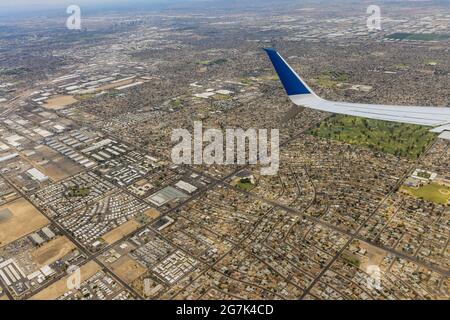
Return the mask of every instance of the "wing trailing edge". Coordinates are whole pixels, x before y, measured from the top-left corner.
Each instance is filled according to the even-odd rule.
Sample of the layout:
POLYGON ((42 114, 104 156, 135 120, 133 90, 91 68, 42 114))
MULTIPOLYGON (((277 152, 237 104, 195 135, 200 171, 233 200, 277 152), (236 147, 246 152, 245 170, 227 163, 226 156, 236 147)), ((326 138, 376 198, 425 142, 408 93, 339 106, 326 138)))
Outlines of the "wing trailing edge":
POLYGON ((439 133, 441 138, 450 140, 450 108, 440 107, 427 107, 405 106, 363 104, 328 101, 319 97, 293 69, 279 53, 274 49, 264 49, 269 57, 289 98, 295 105, 326 112, 367 118, 371 119, 426 126, 433 127, 432 132, 439 133))

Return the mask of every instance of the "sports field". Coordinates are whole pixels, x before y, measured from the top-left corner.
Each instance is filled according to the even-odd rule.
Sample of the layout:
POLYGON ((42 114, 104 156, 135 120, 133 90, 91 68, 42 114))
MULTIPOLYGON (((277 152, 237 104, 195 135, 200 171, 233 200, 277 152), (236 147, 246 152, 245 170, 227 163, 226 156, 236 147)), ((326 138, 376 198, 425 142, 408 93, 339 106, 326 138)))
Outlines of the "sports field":
POLYGON ((237 183, 236 186, 240 189, 245 190, 243 191, 248 191, 252 190, 255 186, 250 182, 241 182, 241 181, 237 183))
POLYGON ((450 187, 445 186, 435 183, 432 183, 416 188, 404 186, 401 188, 406 191, 410 194, 416 197, 421 199, 439 204, 449 204, 450 200, 450 187))

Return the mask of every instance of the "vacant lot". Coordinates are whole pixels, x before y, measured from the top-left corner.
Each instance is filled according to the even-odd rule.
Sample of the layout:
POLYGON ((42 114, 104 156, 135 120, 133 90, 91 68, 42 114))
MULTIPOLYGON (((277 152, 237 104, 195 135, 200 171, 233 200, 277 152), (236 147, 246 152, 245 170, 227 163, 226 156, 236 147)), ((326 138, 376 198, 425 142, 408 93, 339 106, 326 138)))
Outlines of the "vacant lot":
POLYGON ((108 244, 112 244, 123 238, 125 236, 133 232, 134 231, 139 228, 140 224, 136 221, 134 220, 130 220, 122 225, 106 234, 102 237, 104 241, 108 244))
MULTIPOLYGON (((61 296, 68 291, 67 285, 67 281, 69 276, 64 277, 30 298, 30 300, 53 300, 61 296)), ((81 282, 85 281, 94 275, 102 269, 95 262, 91 261, 80 268, 81 278, 81 282)))
POLYGON ((357 117, 337 115, 324 121, 316 128, 310 131, 311 134, 319 137, 342 141, 348 143, 363 146, 378 151, 412 159, 417 159, 436 138, 435 134, 429 132, 429 128, 415 125, 402 124, 375 120, 369 120, 357 117))
POLYGON ((31 254, 34 261, 41 267, 52 263, 65 256, 77 247, 68 239, 64 236, 54 239, 40 247, 35 249, 31 254))
POLYGON ((118 82, 107 84, 98 88, 99 93, 101 91, 112 89, 126 85, 130 84, 136 79, 131 79, 127 80, 119 81, 118 82))
POLYGON ((148 217, 152 219, 156 219, 161 216, 161 213, 157 210, 152 208, 152 209, 147 210, 144 214, 148 217))
POLYGON ((61 95, 63 96, 56 96, 47 100, 43 106, 45 108, 53 110, 58 110, 77 102, 79 101, 77 100, 71 96, 65 95, 61 95))
POLYGON ((113 272, 124 281, 127 283, 131 283, 145 273, 146 273, 147 269, 134 260, 127 256, 123 256, 111 265, 113 272))
POLYGON ((68 177, 80 172, 82 168, 74 162, 60 155, 55 151, 46 146, 41 145, 40 147, 34 150, 35 154, 29 157, 28 159, 33 166, 37 168, 47 176, 54 182, 57 182, 68 177))
POLYGON ((387 253, 383 250, 375 247, 365 242, 359 242, 360 249, 361 248, 366 250, 366 252, 365 257, 362 262, 360 266, 360 269, 366 272, 372 266, 380 266, 387 253))
POLYGON ((57 182, 75 174, 81 172, 82 168, 72 161, 64 157, 59 157, 50 162, 47 164, 42 166, 42 172, 48 176, 52 181, 57 182))
POLYGON ((43 227, 49 223, 47 219, 25 199, 21 198, 13 202, 2 206, 0 206, 0 212, 4 211, 4 212, 8 211, 10 213, 10 217, 0 222, 0 246, 6 245, 38 229, 43 227))

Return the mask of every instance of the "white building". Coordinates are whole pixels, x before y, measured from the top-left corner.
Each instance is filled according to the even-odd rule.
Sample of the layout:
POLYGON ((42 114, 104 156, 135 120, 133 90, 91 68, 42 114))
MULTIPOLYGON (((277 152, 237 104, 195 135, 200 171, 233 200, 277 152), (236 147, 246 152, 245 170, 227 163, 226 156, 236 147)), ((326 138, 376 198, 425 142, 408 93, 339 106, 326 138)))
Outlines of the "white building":
POLYGON ((36 168, 32 168, 34 169, 31 169, 26 172, 30 178, 41 183, 48 181, 49 178, 37 169, 36 168))

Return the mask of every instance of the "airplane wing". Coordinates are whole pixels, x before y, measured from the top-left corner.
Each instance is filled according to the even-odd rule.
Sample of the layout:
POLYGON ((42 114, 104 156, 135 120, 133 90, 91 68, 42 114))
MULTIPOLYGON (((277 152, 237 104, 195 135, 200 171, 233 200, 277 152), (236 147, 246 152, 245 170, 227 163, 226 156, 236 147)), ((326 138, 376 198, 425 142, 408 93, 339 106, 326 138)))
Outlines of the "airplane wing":
POLYGON ((433 127, 432 132, 439 133, 441 138, 450 140, 450 108, 440 107, 392 106, 394 105, 380 105, 334 102, 323 99, 316 95, 311 89, 288 64, 278 52, 273 49, 264 49, 267 53, 290 99, 295 105, 327 112, 367 118, 372 119, 433 127))

